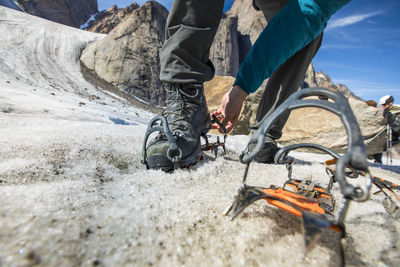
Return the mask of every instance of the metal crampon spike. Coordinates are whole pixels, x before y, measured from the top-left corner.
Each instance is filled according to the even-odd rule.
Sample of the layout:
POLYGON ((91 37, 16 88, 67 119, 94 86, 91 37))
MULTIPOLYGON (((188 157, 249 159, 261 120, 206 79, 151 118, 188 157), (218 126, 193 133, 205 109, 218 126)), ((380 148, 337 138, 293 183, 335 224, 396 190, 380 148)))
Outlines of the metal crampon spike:
POLYGON ((306 251, 309 251, 318 239, 323 229, 328 228, 331 224, 331 222, 318 218, 310 213, 306 211, 303 211, 303 222, 304 234, 306 251))
POLYGON ((389 195, 384 198, 383 203, 382 203, 386 211, 393 217, 397 219, 400 219, 400 202, 392 196, 389 195))
POLYGON ((345 229, 343 224, 335 224, 328 220, 326 220, 317 216, 316 215, 306 211, 303 211, 302 217, 303 219, 304 238, 305 244, 305 254, 307 254, 319 238, 321 234, 324 229, 329 228, 336 231, 341 234, 340 239, 339 245, 340 249, 340 259, 341 261, 340 266, 345 266, 345 256, 344 252, 345 246, 345 229))
POLYGON ((223 215, 227 216, 230 212, 231 214, 231 220, 232 220, 238 216, 245 208, 254 202, 267 196, 264 192, 264 188, 260 187, 246 186, 248 185, 244 184, 243 185, 238 191, 238 193, 234 201, 225 211, 223 215))

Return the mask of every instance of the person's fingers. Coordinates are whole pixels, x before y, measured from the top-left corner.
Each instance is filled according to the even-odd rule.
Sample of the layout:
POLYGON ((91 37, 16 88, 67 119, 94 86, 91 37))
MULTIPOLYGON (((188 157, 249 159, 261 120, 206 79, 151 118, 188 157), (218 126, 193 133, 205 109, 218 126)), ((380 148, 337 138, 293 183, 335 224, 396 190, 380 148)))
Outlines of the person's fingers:
POLYGON ((211 129, 219 129, 220 127, 218 124, 214 123, 211 125, 211 129))
POLYGON ((221 108, 213 112, 213 116, 214 114, 215 116, 219 121, 220 123, 224 118, 225 117, 221 110, 221 108))
POLYGON ((223 128, 219 125, 215 123, 211 125, 211 129, 217 129, 220 133, 224 133, 224 132, 223 128))
MULTIPOLYGON (((222 122, 222 121, 224 117, 224 116, 221 112, 220 110, 218 110, 214 111, 211 115, 210 113, 210 116, 213 121, 214 117, 213 115, 215 115, 216 119, 218 119, 221 124, 222 122)), ((211 129, 217 129, 221 128, 218 123, 214 123, 211 125, 211 129)))
MULTIPOLYGON (((228 120, 225 122, 221 124, 223 124, 225 128, 227 133, 228 133, 233 129, 234 125, 234 120, 228 120)), ((221 126, 220 132, 223 133, 223 130, 221 126)))

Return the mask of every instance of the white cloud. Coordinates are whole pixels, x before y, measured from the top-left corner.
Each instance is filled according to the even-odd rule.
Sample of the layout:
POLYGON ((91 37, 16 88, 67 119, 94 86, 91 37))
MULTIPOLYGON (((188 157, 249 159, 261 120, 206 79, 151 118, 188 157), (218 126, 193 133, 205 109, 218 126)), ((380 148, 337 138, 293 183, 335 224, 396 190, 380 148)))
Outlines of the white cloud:
POLYGON ((330 49, 335 50, 342 49, 360 49, 360 45, 356 44, 323 44, 321 48, 319 49, 330 49))
POLYGON ((399 93, 400 89, 400 84, 396 83, 386 83, 378 81, 370 81, 354 79, 342 79, 333 79, 334 83, 344 84, 356 95, 361 97, 366 100, 371 99, 378 101, 383 95, 388 94, 392 95, 396 97, 399 93))
POLYGON ((362 21, 372 17, 378 15, 382 13, 382 11, 374 11, 376 12, 372 12, 363 14, 359 14, 353 15, 338 19, 332 20, 331 20, 326 29, 327 30, 331 30, 337 28, 348 26, 362 21))

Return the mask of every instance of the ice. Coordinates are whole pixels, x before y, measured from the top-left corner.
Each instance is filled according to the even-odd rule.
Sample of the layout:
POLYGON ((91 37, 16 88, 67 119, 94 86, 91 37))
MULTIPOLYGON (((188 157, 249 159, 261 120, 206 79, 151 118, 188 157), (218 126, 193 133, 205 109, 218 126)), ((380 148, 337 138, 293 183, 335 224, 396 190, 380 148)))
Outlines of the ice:
MULTIPOLYGON (((153 170, 147 171, 140 162, 143 138, 149 120, 153 114, 130 106, 124 99, 102 91, 85 81, 80 72, 79 53, 85 45, 104 36, 75 29, 0 7, 0 32, 2 39, 0 48, 0 266, 26 266, 38 264, 44 266, 76 266, 80 265, 131 266, 155 265, 160 266, 336 266, 339 262, 338 234, 331 231, 325 231, 313 248, 305 254, 301 220, 260 200, 249 207, 234 221, 222 216, 222 212, 232 201, 242 181, 245 166, 238 161, 238 154, 247 144, 248 136, 232 136, 227 139, 228 155, 203 162, 191 170, 178 170, 171 174, 153 170)), ((399 243, 400 223, 385 212, 381 202, 384 196, 376 195, 371 201, 351 204, 346 223, 348 233, 346 255, 348 264, 358 266, 398 266, 400 262, 399 243)), ((326 155, 297 152, 292 155, 300 161, 293 167, 293 177, 301 179, 308 177, 321 184, 329 182, 323 165, 326 155)), ((246 183, 260 186, 281 185, 287 180, 286 166, 252 163, 246 183)), ((371 169, 376 176, 400 181, 400 176, 394 167, 384 169, 374 165, 371 169)), ((340 190, 335 186, 332 192, 340 199, 340 190)))

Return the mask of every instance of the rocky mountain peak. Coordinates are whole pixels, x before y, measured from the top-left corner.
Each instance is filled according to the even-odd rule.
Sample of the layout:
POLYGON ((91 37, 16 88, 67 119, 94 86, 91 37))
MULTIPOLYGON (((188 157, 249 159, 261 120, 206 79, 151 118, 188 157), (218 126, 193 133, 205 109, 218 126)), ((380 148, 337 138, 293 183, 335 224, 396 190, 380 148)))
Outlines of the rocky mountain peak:
POLYGON ((321 71, 318 71, 315 75, 316 86, 330 89, 341 93, 347 97, 350 97, 355 98, 359 100, 363 100, 361 98, 357 96, 346 86, 342 84, 334 84, 329 75, 328 75, 321 71))
POLYGON ((73 0, 75 1, 67 0, 18 0, 17 2, 20 8, 24 11, 30 14, 37 16, 56 22, 70 26, 79 28, 83 24, 89 19, 91 15, 96 13, 98 10, 97 0, 73 0))
POLYGON ((230 10, 225 14, 228 16, 233 16, 238 18, 238 31, 240 31, 242 35, 247 35, 250 39, 251 43, 254 43, 258 36, 260 34, 267 24, 267 22, 262 12, 255 9, 252 4, 252 0, 235 0, 230 10))
POLYGON ((243 61, 251 47, 267 24, 267 22, 262 12, 255 9, 254 8, 251 0, 235 0, 230 10, 226 14, 227 17, 236 17, 238 22, 237 23, 237 33, 239 52, 239 64, 243 61))
POLYGON ((107 34, 117 26, 122 21, 135 10, 139 8, 139 6, 137 3, 133 3, 125 8, 120 9, 115 5, 107 9, 100 12, 95 16, 94 20, 89 22, 87 27, 84 29, 92 32, 103 33, 107 34))
POLYGON ((322 87, 330 89, 337 89, 335 85, 333 83, 330 77, 326 74, 321 71, 317 71, 319 72, 315 73, 315 79, 317 83, 320 87, 322 87))
POLYGON ((82 64, 97 76, 125 92, 153 105, 158 105, 164 103, 165 99, 165 92, 159 79, 160 68, 159 63, 159 51, 164 40, 166 17, 167 19, 168 12, 165 7, 154 1, 151 1, 136 9, 128 16, 127 16, 104 38, 94 43, 83 51, 81 58, 82 64))
MULTIPOLYGON (((110 35, 90 47, 86 49, 81 59, 84 65, 96 72, 97 76, 124 91, 149 103, 163 105, 165 97, 163 86, 159 78, 160 71, 158 53, 163 43, 166 18, 168 14, 167 10, 157 2, 151 1, 140 7, 135 2, 128 7, 120 9, 115 5, 101 12, 95 16, 95 21, 91 22, 86 30, 110 35)), ((210 50, 210 58, 215 67, 216 75, 225 76, 236 76, 240 64, 261 32, 267 24, 264 14, 253 7, 251 0, 236 0, 228 12, 223 17, 210 50)), ((345 86, 335 86, 329 76, 321 72, 316 74, 312 64, 311 64, 306 74, 304 87, 324 87, 343 92, 346 96, 353 95, 345 86)))

